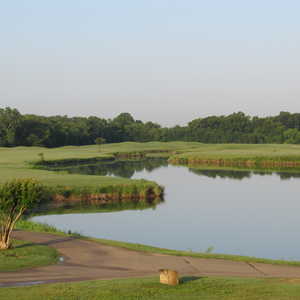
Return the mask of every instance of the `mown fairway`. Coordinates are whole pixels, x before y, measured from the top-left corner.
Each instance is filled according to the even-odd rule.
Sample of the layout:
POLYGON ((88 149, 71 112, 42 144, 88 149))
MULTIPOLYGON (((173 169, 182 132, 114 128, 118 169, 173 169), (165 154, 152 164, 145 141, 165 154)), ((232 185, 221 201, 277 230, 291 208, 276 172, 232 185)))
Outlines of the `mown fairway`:
POLYGON ((194 299, 205 300, 295 300, 300 299, 300 281, 297 279, 261 279, 217 278, 208 278, 184 277, 181 285, 174 287, 159 284, 158 278, 132 279, 127 279, 104 281, 93 281, 76 283, 52 284, 29 287, 5 288, 0 288, 0 299, 7 300, 17 299, 20 300, 87 300, 135 300, 139 299, 144 300, 156 300, 163 299, 168 300, 181 299, 192 300, 194 299))

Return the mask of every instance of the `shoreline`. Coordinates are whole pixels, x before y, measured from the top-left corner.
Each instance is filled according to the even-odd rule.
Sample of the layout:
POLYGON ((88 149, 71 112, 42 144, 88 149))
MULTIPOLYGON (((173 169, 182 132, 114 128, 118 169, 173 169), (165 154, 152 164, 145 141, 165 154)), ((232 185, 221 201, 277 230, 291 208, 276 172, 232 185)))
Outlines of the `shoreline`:
POLYGON ((265 264, 276 265, 295 266, 300 267, 300 259, 299 261, 262 258, 248 256, 229 254, 207 253, 195 252, 189 251, 185 251, 170 249, 163 248, 147 245, 142 244, 125 242, 113 240, 97 238, 90 237, 81 235, 77 233, 67 233, 52 226, 47 224, 30 221, 26 221, 22 220, 22 221, 18 223, 16 229, 31 232, 44 233, 48 233, 68 237, 75 237, 75 238, 89 241, 93 241, 102 244, 122 248, 129 250, 142 252, 147 253, 167 255, 178 256, 184 256, 197 258, 214 259, 218 259, 238 262, 257 263, 263 263, 265 264))

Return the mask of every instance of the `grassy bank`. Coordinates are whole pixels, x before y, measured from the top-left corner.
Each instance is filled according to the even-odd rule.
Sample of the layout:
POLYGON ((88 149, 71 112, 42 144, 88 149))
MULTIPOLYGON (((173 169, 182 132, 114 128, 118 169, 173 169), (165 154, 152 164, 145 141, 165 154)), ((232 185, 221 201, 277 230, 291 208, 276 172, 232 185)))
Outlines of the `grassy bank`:
POLYGON ((56 263, 58 260, 58 255, 57 251, 53 248, 42 245, 36 245, 29 242, 18 241, 14 240, 13 243, 13 248, 4 251, 0 251, 0 272, 9 271, 13 271, 40 266, 42 266, 56 263))
POLYGON ((179 299, 194 300, 192 299, 211 300, 294 300, 299 299, 300 291, 300 281, 296 279, 263 279, 217 278, 212 277, 208 278, 183 277, 180 285, 173 287, 162 285, 158 282, 158 277, 154 278, 127 279, 100 281, 91 281, 75 283, 66 283, 42 285, 30 287, 4 288, 0 288, 0 299, 38 300, 42 299, 47 300, 86 300, 138 300, 136 299, 148 300, 171 299, 169 300, 179 299))
MULTIPOLYGON (((88 240, 107 245, 124 248, 129 250, 163 254, 167 255, 182 256, 186 256, 198 258, 222 259, 234 261, 238 261, 251 262, 272 264, 277 265, 281 265, 300 266, 300 261, 277 260, 245 256, 224 254, 210 253, 204 253, 188 251, 183 251, 161 248, 140 244, 130 243, 124 242, 105 239, 95 238, 88 237, 73 233, 77 237, 83 239, 88 240)), ((40 232, 51 233, 64 236, 70 236, 65 232, 61 231, 54 227, 46 224, 42 224, 33 222, 26 220, 22 220, 18 222, 17 227, 18 229, 36 232, 40 232)))
POLYGON ((195 166, 199 165, 206 166, 229 167, 240 167, 269 169, 274 168, 300 168, 300 145, 270 145, 266 144, 262 145, 246 144, 215 144, 217 145, 202 144, 196 150, 195 148, 190 151, 186 151, 178 154, 173 155, 169 158, 169 162, 173 164, 195 166))

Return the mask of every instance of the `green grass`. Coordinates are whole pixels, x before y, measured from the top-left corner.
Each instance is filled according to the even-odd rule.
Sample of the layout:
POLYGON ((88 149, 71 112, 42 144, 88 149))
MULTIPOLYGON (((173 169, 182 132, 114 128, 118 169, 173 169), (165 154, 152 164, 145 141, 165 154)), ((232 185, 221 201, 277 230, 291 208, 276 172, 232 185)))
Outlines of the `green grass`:
POLYGON ((34 267, 47 265, 56 263, 58 260, 58 255, 57 251, 53 248, 46 246, 33 244, 29 242, 18 241, 14 240, 12 249, 4 250, 0 251, 0 271, 13 271, 20 270, 26 268, 30 268, 34 267))
POLYGON ((15 299, 22 300, 124 300, 172 300, 181 299, 192 300, 196 299, 203 300, 285 300, 300 299, 300 280, 266 279, 223 278, 211 278, 183 277, 181 285, 175 286, 168 286, 159 284, 158 277, 154 278, 127 279, 98 281, 91 281, 75 283, 68 283, 50 284, 30 287, 0 288, 0 300, 11 300, 15 299))
MULTIPOLYGON (((151 253, 156 253, 168 255, 181 256, 186 256, 198 258, 219 259, 234 261, 252 262, 279 265, 300 266, 300 261, 276 260, 270 259, 245 256, 224 254, 210 253, 204 253, 188 251, 173 250, 169 249, 155 247, 147 245, 110 240, 106 239, 94 238, 83 236, 73 232, 73 235, 82 239, 88 240, 107 245, 112 246, 123 248, 135 251, 139 251, 151 253)), ((64 236, 68 236, 67 233, 47 224, 36 223, 31 221, 26 220, 22 220, 17 223, 18 229, 36 232, 42 232, 51 233, 64 236)))

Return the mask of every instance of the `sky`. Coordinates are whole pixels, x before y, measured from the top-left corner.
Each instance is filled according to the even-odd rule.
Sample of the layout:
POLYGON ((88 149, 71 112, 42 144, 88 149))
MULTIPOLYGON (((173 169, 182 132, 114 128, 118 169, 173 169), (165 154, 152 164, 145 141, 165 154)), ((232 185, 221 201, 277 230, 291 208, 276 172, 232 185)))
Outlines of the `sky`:
POLYGON ((98 0, 0 0, 0 107, 15 107, 22 113, 49 115, 89 116, 94 115, 105 118, 112 118, 122 112, 129 112, 137 119, 145 121, 150 120, 168 126, 181 125, 199 117, 228 114, 239 111, 252 115, 264 116, 277 114, 281 111, 300 112, 300 0, 253 0, 249 1, 233 0, 112 0, 108 1, 98 0))

